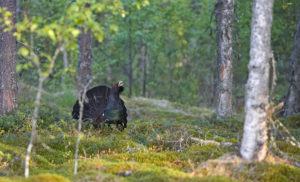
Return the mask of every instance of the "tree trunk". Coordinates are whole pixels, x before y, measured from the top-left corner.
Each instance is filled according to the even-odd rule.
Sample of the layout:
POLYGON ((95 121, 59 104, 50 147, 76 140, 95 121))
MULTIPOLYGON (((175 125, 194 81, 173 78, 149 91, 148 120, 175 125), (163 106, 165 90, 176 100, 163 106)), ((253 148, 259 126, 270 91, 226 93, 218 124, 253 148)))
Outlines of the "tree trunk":
POLYGON ((217 106, 216 110, 218 118, 230 118, 232 114, 232 55, 232 26, 234 14, 234 0, 216 0, 216 17, 217 39, 217 63, 218 71, 217 94, 217 106))
POLYGON ((252 10, 251 40, 250 47, 250 61, 248 66, 249 72, 248 80, 246 86, 245 120, 243 137, 240 152, 242 157, 249 160, 256 160, 260 161, 264 159, 267 153, 267 122, 268 116, 267 116, 269 93, 269 88, 270 66, 269 62, 272 58, 272 54, 270 42, 271 36, 271 31, 273 12, 273 0, 254 0, 252 10))
POLYGON ((298 114, 300 114, 300 18, 299 21, 296 32, 294 37, 293 48, 291 56, 291 63, 290 67, 291 73, 290 84, 287 97, 285 101, 284 112, 283 116, 287 117, 292 116, 298 114))
POLYGON ((78 39, 79 41, 79 47, 78 66, 78 90, 80 93, 82 92, 84 87, 90 88, 89 87, 91 86, 87 86, 88 83, 91 78, 92 72, 91 66, 92 64, 91 42, 91 32, 90 30, 84 31, 84 28, 81 28, 81 34, 80 34, 78 39))
POLYGON ((142 65, 143 78, 142 83, 143 81, 142 86, 142 96, 145 97, 146 97, 146 92, 147 76, 147 68, 148 60, 147 53, 148 55, 148 50, 146 45, 143 45, 141 48, 140 62, 142 65))
MULTIPOLYGON (((3 27, 0 30, 0 115, 5 114, 11 111, 17 107, 17 75, 16 71, 17 59, 17 44, 16 39, 12 34, 12 32, 4 32, 3 27)), ((16 0, 1 0, 0 3, 1 8, 6 7, 8 11, 12 12, 13 16, 11 20, 13 25, 15 23, 16 7, 16 0)))
POLYGON ((129 15, 128 15, 129 17, 128 21, 129 25, 128 40, 128 57, 129 61, 128 76, 128 80, 129 88, 128 97, 131 97, 132 96, 132 92, 133 76, 133 67, 132 69, 133 65, 133 61, 132 46, 132 21, 130 15, 130 7, 129 10, 129 15))
POLYGON ((64 46, 62 53, 63 51, 63 74, 61 76, 61 82, 64 89, 65 91, 66 87, 65 82, 65 78, 66 74, 65 74, 67 70, 69 64, 68 61, 69 63, 68 58, 68 54, 66 49, 65 48, 64 46))

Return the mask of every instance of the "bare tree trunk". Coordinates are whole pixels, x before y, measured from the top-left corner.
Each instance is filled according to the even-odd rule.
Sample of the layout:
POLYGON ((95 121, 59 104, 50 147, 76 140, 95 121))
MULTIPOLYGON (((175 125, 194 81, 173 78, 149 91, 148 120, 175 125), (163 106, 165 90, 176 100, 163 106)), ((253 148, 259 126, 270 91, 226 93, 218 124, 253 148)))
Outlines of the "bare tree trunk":
POLYGON ((83 88, 83 93, 80 97, 80 92, 79 95, 80 99, 79 100, 80 109, 78 124, 78 134, 76 144, 75 152, 75 156, 74 169, 73 174, 76 175, 78 171, 78 156, 80 140, 81 130, 82 123, 83 109, 84 105, 83 107, 83 101, 84 103, 86 93, 86 89, 83 88))
POLYGON ((63 52, 63 69, 64 67, 63 73, 65 73, 61 75, 61 80, 64 91, 66 89, 65 82, 65 78, 66 74, 65 74, 68 67, 69 62, 68 59, 68 54, 66 49, 64 45, 63 49, 62 54, 63 52))
POLYGON ((90 30, 84 31, 84 28, 81 28, 81 34, 80 34, 78 39, 79 45, 78 67, 78 88, 79 92, 82 92, 84 87, 85 86, 86 86, 91 78, 92 72, 91 66, 92 64, 91 42, 91 32, 90 30))
POLYGON ((128 43, 128 57, 129 61, 128 76, 128 80, 129 88, 128 97, 131 97, 132 96, 132 92, 133 76, 133 67, 132 69, 133 65, 133 61, 132 46, 132 21, 130 15, 130 7, 129 10, 129 20, 128 20, 129 25, 128 40, 129 38, 128 43))
MULTIPOLYGON (((0 114, 2 115, 7 113, 11 111, 17 107, 17 75, 16 71, 17 59, 17 46, 16 37, 13 36, 13 32, 4 32, 4 28, 1 28, 0 31, 0 114)), ((6 7, 8 11, 12 12, 13 16, 11 20, 14 25, 16 18, 16 0, 1 0, 0 3, 1 8, 6 7)))
MULTIPOLYGON (((27 151, 25 159, 25 178, 28 178, 29 176, 29 166, 31 151, 33 147, 36 134, 37 134, 36 127, 36 125, 38 117, 40 102, 42 94, 43 88, 43 84, 44 82, 49 76, 53 71, 54 65, 58 55, 62 50, 62 47, 57 47, 59 48, 56 48, 55 52, 50 62, 50 65, 46 72, 44 72, 42 71, 38 56, 31 50, 30 56, 32 60, 36 60, 38 61, 34 62, 36 65, 38 70, 39 80, 39 84, 35 101, 33 116, 31 122, 32 120, 32 128, 30 140, 29 144, 27 148, 27 151)), ((33 42, 33 38, 31 35, 31 46, 29 47, 34 47, 33 42)))
POLYGON ((143 81, 142 96, 145 97, 146 97, 146 93, 147 77, 147 69, 148 59, 147 55, 148 57, 147 53, 148 55, 148 50, 146 45, 145 45, 143 46, 142 47, 142 53, 141 57, 143 66, 143 81))
POLYGON ((217 94, 217 105, 216 112, 218 118, 230 118, 232 114, 232 55, 232 28, 234 13, 234 0, 216 0, 216 17, 217 39, 217 63, 218 71, 217 94))
POLYGON ((37 93, 35 102, 35 106, 32 121, 32 129, 31 133, 30 142, 27 148, 27 151, 25 159, 25 178, 28 178, 29 176, 29 166, 30 156, 34 141, 36 134, 36 123, 37 123, 39 107, 41 98, 41 94, 44 80, 40 77, 39 82, 39 84, 37 93))
POLYGON ((256 160, 261 161, 266 157, 267 151, 267 121, 268 117, 267 112, 268 108, 270 68, 270 61, 272 58, 271 43, 271 30, 273 15, 273 0, 254 0, 252 10, 251 40, 250 51, 250 61, 248 66, 249 72, 248 80, 246 86, 246 95, 245 112, 246 110, 244 129, 242 143, 240 151, 242 157, 249 160, 256 160))
POLYGON ((290 84, 287 97, 285 101, 284 112, 283 116, 287 117, 292 116, 298 114, 300 114, 300 19, 299 17, 299 22, 295 34, 294 38, 292 54, 290 60, 291 58, 291 63, 290 67, 291 73, 290 84))
POLYGON ((76 144, 75 152, 75 156, 74 169, 73 174, 76 175, 78 171, 78 158, 80 139, 82 123, 83 113, 84 105, 84 101, 86 97, 87 88, 88 88, 92 81, 92 77, 87 84, 82 88, 82 93, 80 92, 77 93, 77 97, 79 102, 80 109, 79 110, 78 130, 78 134, 76 144))
POLYGON ((66 50, 65 49, 64 47, 63 54, 63 60, 64 66, 64 70, 66 70, 69 64, 68 61, 68 54, 66 50))
POLYGON ((106 66, 107 64, 106 69, 107 76, 106 74, 106 80, 107 84, 111 84, 112 77, 111 79, 112 75, 112 72, 111 67, 108 56, 105 61, 106 61, 106 66))

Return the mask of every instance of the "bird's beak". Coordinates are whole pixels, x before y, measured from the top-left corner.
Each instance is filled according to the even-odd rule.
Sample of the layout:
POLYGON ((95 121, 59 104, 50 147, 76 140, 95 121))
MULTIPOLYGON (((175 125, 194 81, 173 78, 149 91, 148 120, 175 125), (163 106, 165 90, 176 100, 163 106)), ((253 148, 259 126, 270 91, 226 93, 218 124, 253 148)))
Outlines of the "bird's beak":
POLYGON ((123 81, 119 81, 118 85, 119 87, 123 86, 123 81))

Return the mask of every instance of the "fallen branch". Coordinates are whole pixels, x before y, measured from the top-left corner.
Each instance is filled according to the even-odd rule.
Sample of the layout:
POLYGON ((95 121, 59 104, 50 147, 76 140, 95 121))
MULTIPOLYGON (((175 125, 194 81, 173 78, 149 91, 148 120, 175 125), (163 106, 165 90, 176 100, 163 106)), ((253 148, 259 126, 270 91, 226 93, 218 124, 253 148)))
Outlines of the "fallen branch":
POLYGON ((215 145, 219 146, 221 145, 226 146, 230 146, 234 145, 233 143, 229 142, 219 142, 212 140, 204 140, 199 138, 191 137, 191 140, 198 142, 202 145, 214 144, 215 145))

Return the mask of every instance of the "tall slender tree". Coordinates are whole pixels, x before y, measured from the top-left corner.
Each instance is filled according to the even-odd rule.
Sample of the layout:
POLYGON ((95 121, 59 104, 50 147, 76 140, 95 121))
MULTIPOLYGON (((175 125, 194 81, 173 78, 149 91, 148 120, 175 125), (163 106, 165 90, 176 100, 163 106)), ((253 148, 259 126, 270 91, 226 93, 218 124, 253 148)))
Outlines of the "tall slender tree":
POLYGON ((245 120, 243 136, 240 152, 242 157, 249 160, 256 160, 260 161, 264 159, 267 153, 267 116, 269 93, 270 63, 270 59, 272 59, 271 42, 271 30, 273 15, 273 0, 254 0, 252 10, 251 38, 250 49, 250 61, 248 66, 249 72, 248 80, 246 86, 245 120))
POLYGON ((290 80, 290 85, 288 90, 288 94, 285 101, 284 112, 284 116, 287 117, 292 116, 296 114, 300 114, 300 18, 299 16, 299 21, 295 34, 293 44, 293 48, 292 53, 290 59, 291 63, 290 64, 291 75, 290 80))
POLYGON ((133 54, 132 31, 132 24, 131 13, 131 9, 129 5, 128 8, 128 29, 129 27, 128 34, 128 57, 129 61, 128 72, 128 78, 129 88, 128 97, 131 97, 132 95, 133 76, 133 54))
POLYGON ((146 44, 142 43, 140 57, 139 56, 139 61, 141 65, 141 72, 143 73, 142 80, 142 96, 145 97, 146 97, 146 93, 147 79, 147 73, 148 57, 148 49, 146 44))
MULTIPOLYGON (((17 76, 16 72, 17 58, 17 46, 16 37, 13 36, 13 31, 5 32, 3 26, 0 30, 0 114, 5 114, 11 111, 17 107, 17 76)), ((11 23, 14 24, 16 19, 16 0, 1 0, 0 3, 1 8, 7 8, 13 15, 11 19, 11 23)))
POLYGON ((146 97, 146 93, 147 79, 147 72, 148 58, 148 54, 147 56, 148 50, 146 44, 144 47, 143 65, 143 92, 142 90, 143 97, 146 97))
POLYGON ((91 80, 92 68, 91 69, 92 62, 91 41, 91 32, 90 30, 86 30, 85 32, 84 28, 81 28, 81 34, 80 34, 78 39, 79 47, 78 66, 78 90, 80 93, 82 92, 84 87, 87 87, 87 83, 88 85, 90 78, 91 80))
POLYGON ((218 70, 217 93, 217 105, 216 110, 218 118, 230 118, 232 114, 232 55, 232 26, 234 14, 234 0, 216 0, 215 10, 216 12, 216 17, 217 39, 217 66, 218 70))

